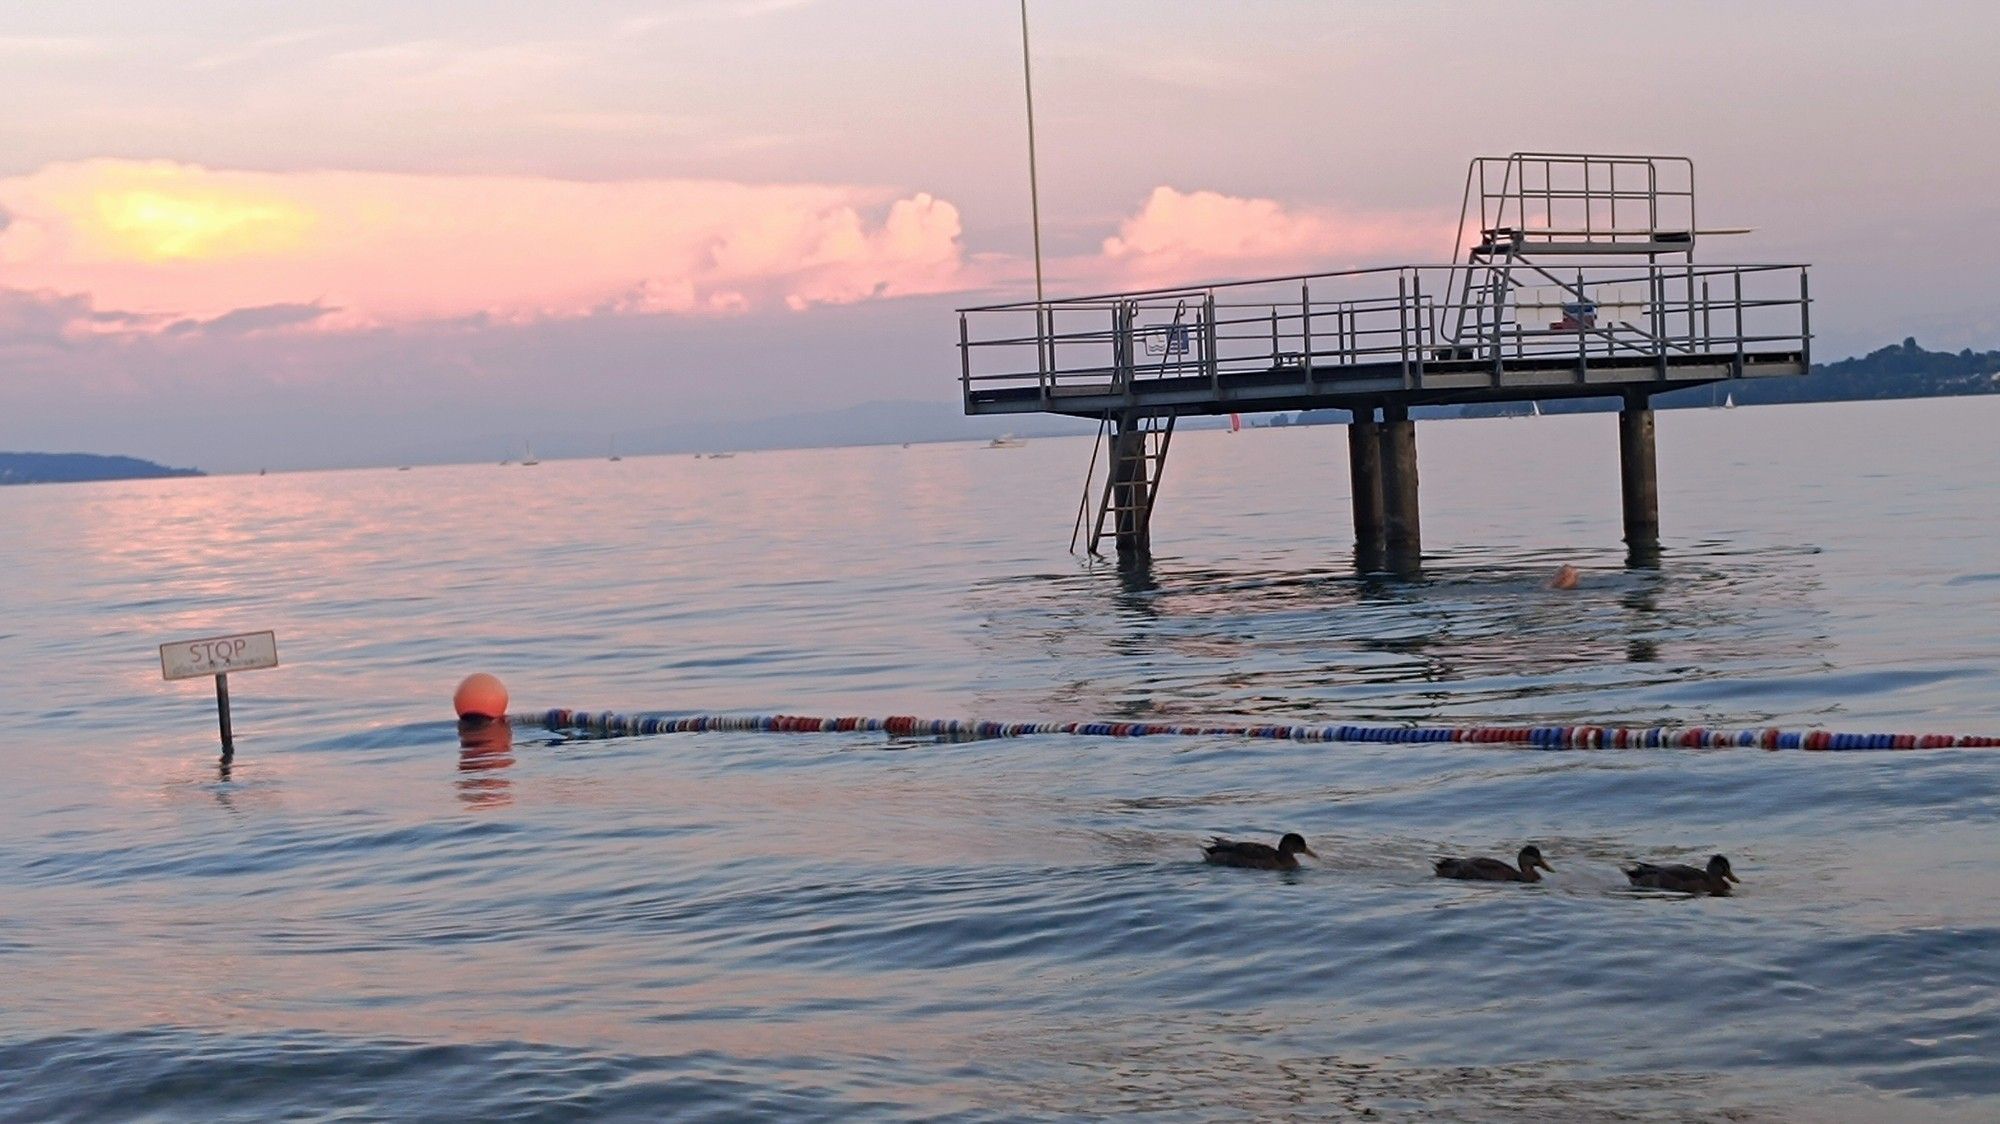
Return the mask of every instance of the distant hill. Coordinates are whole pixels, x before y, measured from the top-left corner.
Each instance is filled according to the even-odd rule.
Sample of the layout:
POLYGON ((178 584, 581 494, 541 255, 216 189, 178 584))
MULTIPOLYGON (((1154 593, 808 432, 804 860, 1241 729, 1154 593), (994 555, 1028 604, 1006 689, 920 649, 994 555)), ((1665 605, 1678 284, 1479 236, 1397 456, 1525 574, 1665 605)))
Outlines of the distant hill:
POLYGON ((200 470, 167 467, 138 458, 77 453, 42 453, 0 452, 0 485, 100 481, 151 478, 205 476, 200 470))
MULTIPOLYGON (((1651 401, 1659 409, 1686 408, 1715 405, 1725 388, 1738 405, 1842 401, 1993 394, 2000 393, 2000 351, 1932 352, 1921 347, 1912 337, 1897 345, 1889 345, 1863 356, 1813 366, 1808 374, 1799 377, 1737 380, 1718 387, 1695 387, 1658 395, 1651 401)), ((1411 412, 1417 417, 1472 417, 1518 415, 1529 411, 1524 402, 1446 407, 1425 407, 1411 412)), ((1544 401, 1542 411, 1547 414, 1604 412, 1620 408, 1615 397, 1544 401)), ((1346 410, 1314 410, 1292 415, 1275 424, 1343 424, 1349 419, 1346 410)))
MULTIPOLYGON (((1899 345, 1886 346, 1863 356, 1813 366, 1809 374, 1796 378, 1747 380, 1728 384, 1738 404, 1839 401, 2000 393, 2000 351, 1931 352, 1921 347, 1914 338, 1907 338, 1899 345)), ((1660 406, 1707 405, 1712 395, 1705 387, 1663 395, 1654 400, 1660 406)))

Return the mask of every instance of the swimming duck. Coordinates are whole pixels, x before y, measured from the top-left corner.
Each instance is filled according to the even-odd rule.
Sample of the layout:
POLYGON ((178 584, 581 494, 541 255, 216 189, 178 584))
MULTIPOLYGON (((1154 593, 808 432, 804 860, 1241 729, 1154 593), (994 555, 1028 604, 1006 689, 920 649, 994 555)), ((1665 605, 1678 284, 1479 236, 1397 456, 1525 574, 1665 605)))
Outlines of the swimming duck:
POLYGON ((1669 890, 1694 894, 1730 895, 1730 883, 1740 883, 1725 856, 1716 853, 1708 862, 1705 869, 1682 864, 1659 865, 1640 862, 1624 871, 1633 886, 1669 890))
POLYGON ((1459 858, 1444 858, 1433 861, 1436 874, 1441 877, 1471 880, 1534 882, 1540 881, 1538 870, 1554 871, 1545 861, 1536 845, 1527 845, 1518 854, 1518 868, 1498 859, 1487 857, 1459 858))
POLYGON ((1286 833, 1275 848, 1261 843, 1231 840, 1214 836, 1204 848, 1206 861, 1212 864, 1259 869, 1282 870, 1297 869, 1299 865, 1296 855, 1301 853, 1318 858, 1299 833, 1286 833))

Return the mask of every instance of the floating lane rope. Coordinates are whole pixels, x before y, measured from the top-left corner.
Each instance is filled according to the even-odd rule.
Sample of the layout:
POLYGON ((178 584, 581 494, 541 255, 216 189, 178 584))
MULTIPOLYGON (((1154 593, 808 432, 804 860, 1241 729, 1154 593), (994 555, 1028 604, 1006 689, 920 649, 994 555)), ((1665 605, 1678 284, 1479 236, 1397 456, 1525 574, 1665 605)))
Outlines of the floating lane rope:
POLYGON ((642 736, 715 731, 790 733, 880 732, 895 735, 1007 738, 1047 735, 1124 738, 1154 736, 1213 736, 1308 742, 1373 743, 1462 743, 1528 747, 1547 750, 1655 748, 1756 748, 1768 750, 1874 751, 1980 747, 2000 747, 2000 737, 1945 734, 1847 733, 1813 730, 1592 726, 1430 726, 1180 724, 1135 722, 1001 722, 892 716, 883 718, 753 715, 638 716, 564 709, 511 714, 510 721, 557 730, 582 730, 604 735, 642 736))

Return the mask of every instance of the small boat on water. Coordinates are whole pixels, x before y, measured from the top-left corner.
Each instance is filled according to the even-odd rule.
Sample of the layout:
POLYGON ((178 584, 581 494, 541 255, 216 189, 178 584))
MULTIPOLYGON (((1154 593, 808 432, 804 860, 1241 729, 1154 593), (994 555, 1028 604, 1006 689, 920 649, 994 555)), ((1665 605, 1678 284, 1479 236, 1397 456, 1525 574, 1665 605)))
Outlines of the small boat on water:
POLYGON ((991 439, 985 447, 991 449, 1003 449, 1023 447, 1026 443, 1025 439, 1018 438, 1010 433, 991 439))
POLYGON ((540 463, 534 456, 531 443, 524 441, 525 454, 519 463, 523 466, 534 466, 540 463))

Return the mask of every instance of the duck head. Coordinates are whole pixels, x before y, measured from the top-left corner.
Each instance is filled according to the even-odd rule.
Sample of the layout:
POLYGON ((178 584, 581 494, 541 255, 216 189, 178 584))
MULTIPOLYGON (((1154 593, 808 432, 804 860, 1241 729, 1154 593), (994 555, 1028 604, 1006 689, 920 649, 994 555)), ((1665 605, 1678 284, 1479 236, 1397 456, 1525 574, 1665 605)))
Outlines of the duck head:
POLYGON ((1308 845, 1301 835, 1297 833, 1287 833, 1279 840, 1278 849, 1280 854, 1288 856, 1302 853, 1315 858, 1319 857, 1308 845))
POLYGON ((1545 861, 1537 846, 1529 845, 1522 848, 1518 855, 1518 864, 1523 873, 1536 869, 1553 872, 1553 868, 1545 861))
POLYGON ((1707 873, 1711 880, 1719 884, 1726 883, 1740 883, 1740 879, 1734 875, 1729 862, 1726 857, 1720 854, 1716 854, 1711 857, 1706 866, 1707 873))

